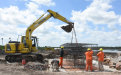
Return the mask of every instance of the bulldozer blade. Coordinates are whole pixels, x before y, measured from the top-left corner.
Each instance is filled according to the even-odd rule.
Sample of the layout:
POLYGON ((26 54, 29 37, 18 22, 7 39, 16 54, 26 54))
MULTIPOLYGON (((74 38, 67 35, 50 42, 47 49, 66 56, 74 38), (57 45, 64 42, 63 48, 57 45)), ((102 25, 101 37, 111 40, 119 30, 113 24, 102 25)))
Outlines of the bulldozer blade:
POLYGON ((71 32, 74 25, 75 24, 71 23, 70 24, 66 26, 62 26, 61 28, 65 31, 67 32, 71 32))

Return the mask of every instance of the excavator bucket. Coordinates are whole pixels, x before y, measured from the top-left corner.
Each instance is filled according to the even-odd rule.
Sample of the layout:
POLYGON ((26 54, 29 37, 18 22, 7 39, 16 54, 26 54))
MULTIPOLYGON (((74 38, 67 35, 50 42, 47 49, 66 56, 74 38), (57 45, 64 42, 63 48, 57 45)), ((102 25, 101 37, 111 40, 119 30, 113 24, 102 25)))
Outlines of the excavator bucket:
POLYGON ((74 25, 74 23, 69 23, 69 25, 60 27, 65 31, 69 33, 70 32, 71 32, 74 25))

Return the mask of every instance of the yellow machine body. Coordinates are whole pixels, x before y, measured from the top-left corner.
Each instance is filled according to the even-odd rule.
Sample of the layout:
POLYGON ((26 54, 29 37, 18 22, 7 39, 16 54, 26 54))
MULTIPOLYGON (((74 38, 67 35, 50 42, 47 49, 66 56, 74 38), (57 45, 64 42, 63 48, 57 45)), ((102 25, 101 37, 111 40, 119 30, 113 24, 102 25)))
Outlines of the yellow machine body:
MULTIPOLYGON (((46 16, 44 17, 43 18, 44 14, 38 19, 27 28, 25 36, 22 36, 21 38, 21 42, 15 41, 8 41, 10 42, 6 44, 5 47, 5 52, 8 53, 27 53, 38 52, 38 40, 36 36, 31 36, 32 32, 38 27, 41 25, 50 18, 53 17, 62 21, 69 24, 66 28, 66 26, 60 27, 67 32, 70 32, 72 30, 74 23, 73 23, 69 21, 64 17, 59 14, 58 13, 51 10, 46 10, 50 13, 46 16)), ((11 56, 6 57, 7 60, 11 60, 9 59, 13 60, 10 58, 9 57, 11 56)), ((10 57, 14 57, 16 56, 12 56, 10 57)))
POLYGON ((45 50, 50 50, 54 51, 54 49, 53 48, 49 46, 45 46, 45 50))

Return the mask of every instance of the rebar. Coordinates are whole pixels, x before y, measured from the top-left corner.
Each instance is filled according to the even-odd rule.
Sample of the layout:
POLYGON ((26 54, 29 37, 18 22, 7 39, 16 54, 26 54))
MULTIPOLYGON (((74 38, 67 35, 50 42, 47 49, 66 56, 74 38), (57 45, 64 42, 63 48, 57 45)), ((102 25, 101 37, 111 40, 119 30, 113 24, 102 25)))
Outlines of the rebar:
POLYGON ((98 44, 82 43, 67 43, 63 44, 60 46, 64 46, 64 51, 67 51, 68 52, 66 56, 66 61, 73 62, 75 68, 76 67, 85 67, 85 59, 86 61, 85 52, 86 52, 88 47, 92 47, 91 48, 96 50, 98 46, 98 44), (68 58, 68 56, 69 56, 69 57, 68 58), (71 56, 72 56, 72 57, 71 58, 71 56), (67 60, 68 59, 70 60, 67 60))

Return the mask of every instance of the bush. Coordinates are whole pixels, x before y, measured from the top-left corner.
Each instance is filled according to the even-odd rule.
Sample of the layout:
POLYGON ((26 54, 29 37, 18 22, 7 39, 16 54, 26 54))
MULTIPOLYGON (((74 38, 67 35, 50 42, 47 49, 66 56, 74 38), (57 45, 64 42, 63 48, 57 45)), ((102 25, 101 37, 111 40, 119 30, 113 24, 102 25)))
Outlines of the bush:
POLYGON ((5 46, 1 46, 0 44, 0 50, 6 49, 5 48, 5 46))

